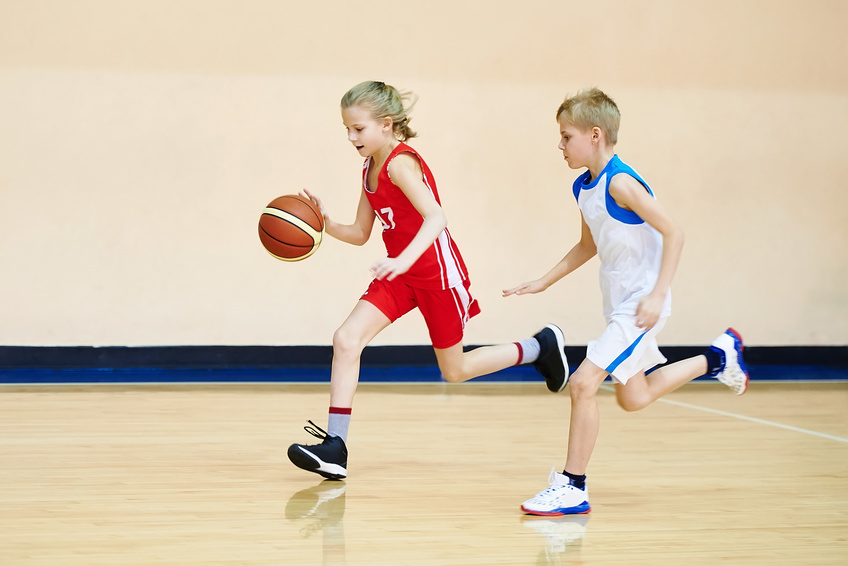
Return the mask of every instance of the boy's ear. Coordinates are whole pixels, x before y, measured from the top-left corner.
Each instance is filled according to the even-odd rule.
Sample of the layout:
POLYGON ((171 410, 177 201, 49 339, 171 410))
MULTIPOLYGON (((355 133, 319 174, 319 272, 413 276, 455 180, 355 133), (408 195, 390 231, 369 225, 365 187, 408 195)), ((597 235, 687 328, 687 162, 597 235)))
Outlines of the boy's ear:
POLYGON ((596 126, 592 128, 592 141, 595 142, 599 142, 603 134, 603 130, 602 129, 596 126))

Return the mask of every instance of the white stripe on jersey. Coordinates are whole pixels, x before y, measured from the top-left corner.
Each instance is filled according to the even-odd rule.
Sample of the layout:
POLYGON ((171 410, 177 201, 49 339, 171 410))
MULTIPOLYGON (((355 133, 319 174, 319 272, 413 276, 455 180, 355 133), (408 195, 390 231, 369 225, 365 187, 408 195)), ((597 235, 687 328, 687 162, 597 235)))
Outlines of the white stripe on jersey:
MULTIPOLYGON (((465 275, 460 268, 460 264, 455 255, 451 245, 451 238, 446 228, 439 235, 433 244, 435 248, 438 262, 440 266, 441 274, 440 273, 443 288, 452 288, 462 284, 465 279, 465 275)), ((441 206, 436 196, 435 192, 429 184, 426 175, 422 175, 422 180, 432 196, 437 202, 441 206)))
POLYGON ((447 279, 445 287, 450 288, 460 285, 464 279, 460 267, 460 265, 454 253, 449 233, 445 229, 439 236, 435 242, 437 249, 440 253, 441 261, 444 265, 443 270, 447 270, 447 279))
POLYGON ((447 246, 452 259, 452 263, 456 266, 456 269, 462 281, 467 280, 467 273, 462 271, 462 265, 457 256, 458 252, 455 242, 450 235, 449 231, 446 228, 445 231, 447 234, 448 244, 447 246))
POLYGON ((464 285, 460 285, 451 289, 458 311, 461 317, 463 330, 465 326, 469 319, 469 309, 471 298, 464 285))

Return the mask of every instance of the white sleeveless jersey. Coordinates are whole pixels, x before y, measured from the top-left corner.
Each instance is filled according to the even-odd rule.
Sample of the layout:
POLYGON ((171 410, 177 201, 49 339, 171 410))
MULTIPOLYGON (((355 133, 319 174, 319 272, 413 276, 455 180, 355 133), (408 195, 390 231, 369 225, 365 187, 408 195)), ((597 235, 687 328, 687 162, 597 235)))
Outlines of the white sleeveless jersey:
MULTIPOLYGON (((596 179, 592 182, 588 170, 573 183, 573 191, 584 219, 592 234, 600 261, 600 284, 603 296, 605 318, 609 320, 614 315, 635 315, 639 300, 653 290, 657 280, 661 263, 663 247, 661 234, 632 211, 620 207, 609 194, 609 182, 618 173, 628 174, 639 182, 655 198, 654 193, 643 179, 615 155, 596 179)), ((671 294, 669 290, 660 317, 668 317, 671 312, 671 294)))

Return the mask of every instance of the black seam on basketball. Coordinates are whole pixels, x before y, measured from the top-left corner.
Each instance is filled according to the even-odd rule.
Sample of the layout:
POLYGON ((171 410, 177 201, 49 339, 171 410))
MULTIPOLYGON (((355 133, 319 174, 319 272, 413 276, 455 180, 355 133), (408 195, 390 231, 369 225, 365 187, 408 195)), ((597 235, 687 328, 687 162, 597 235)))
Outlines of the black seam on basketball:
MULTIPOLYGON (((313 214, 321 227, 316 231, 322 232, 324 227, 323 226, 323 218, 320 214, 316 212, 311 203, 311 201, 307 201, 301 197, 297 197, 293 195, 285 195, 281 198, 293 199, 303 203, 308 204, 308 208, 313 214)), ((271 208, 292 214, 290 211, 286 210, 276 207, 269 207, 271 208)))
MULTIPOLYGON (((313 244, 309 246, 289 243, 278 239, 272 235, 260 224, 259 228, 271 239, 276 242, 285 245, 297 248, 311 249, 315 247, 315 241, 313 237, 313 244)), ((299 227, 294 224, 283 219, 278 217, 274 217, 289 223, 291 225, 299 229, 299 227)), ((301 231, 308 236, 310 235, 302 230, 301 231)))
MULTIPOLYGON (((312 237, 312 236, 302 228, 296 224, 284 217, 271 214, 263 213, 262 217, 263 216, 267 215, 271 217, 285 222, 296 228, 305 234, 312 237)), ((299 219, 304 222, 306 222, 300 218, 296 215, 291 212, 287 210, 274 207, 267 207, 279 211, 299 219)), ((312 226, 307 223, 308 226, 313 230, 320 233, 320 230, 315 230, 312 226)), ((315 239, 313 237, 313 242, 315 239)))

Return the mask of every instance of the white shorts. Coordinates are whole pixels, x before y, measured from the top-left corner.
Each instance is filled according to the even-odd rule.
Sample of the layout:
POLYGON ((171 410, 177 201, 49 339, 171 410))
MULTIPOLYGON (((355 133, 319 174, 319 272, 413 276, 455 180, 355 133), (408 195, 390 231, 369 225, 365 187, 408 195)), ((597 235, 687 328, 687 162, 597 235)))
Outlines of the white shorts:
POLYGON ((632 377, 667 361, 658 348, 656 336, 665 325, 667 318, 660 318, 653 328, 647 331, 636 326, 636 317, 627 315, 613 315, 599 340, 588 343, 586 358, 599 367, 610 373, 615 381, 624 384, 632 377))

